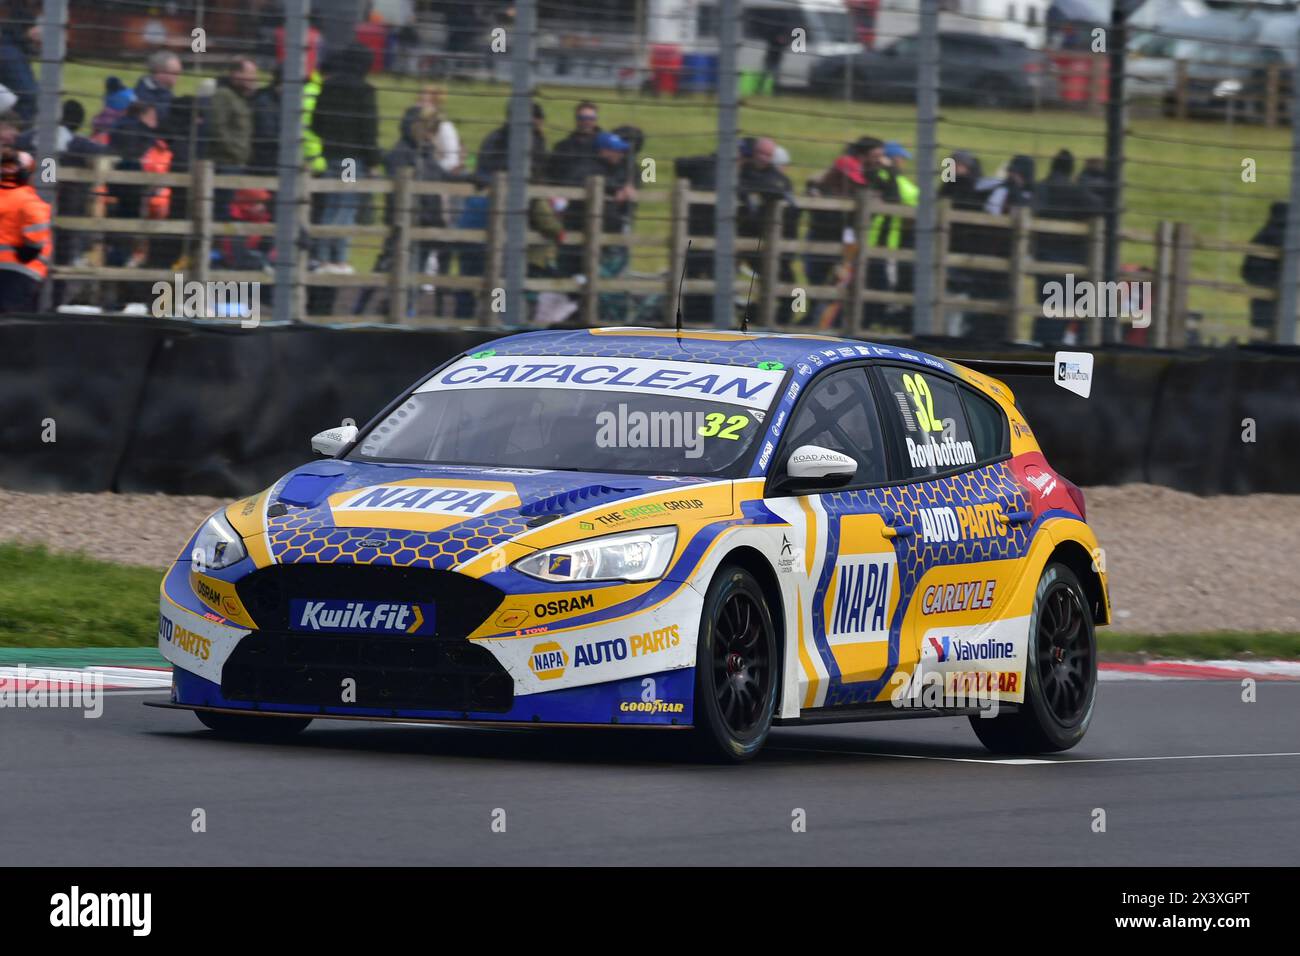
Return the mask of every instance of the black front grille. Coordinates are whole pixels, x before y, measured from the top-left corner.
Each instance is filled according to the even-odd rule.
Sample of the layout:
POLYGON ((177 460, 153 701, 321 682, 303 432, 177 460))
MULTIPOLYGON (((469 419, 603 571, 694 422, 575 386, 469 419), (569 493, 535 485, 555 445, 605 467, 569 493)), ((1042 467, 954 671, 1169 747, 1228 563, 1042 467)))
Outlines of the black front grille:
POLYGON ((260 629, 271 631, 290 631, 291 602, 295 600, 333 600, 399 602, 433 602, 436 610, 435 636, 440 639, 465 637, 481 625, 502 601, 504 594, 500 589, 476 579, 451 571, 377 565, 303 563, 271 566, 252 572, 236 584, 240 600, 260 629))
POLYGON ((338 707, 347 706, 387 709, 507 712, 513 701, 513 680, 488 650, 464 639, 496 609, 504 595, 499 589, 454 572, 381 566, 300 564, 272 566, 250 574, 236 585, 241 600, 259 628, 240 641, 223 667, 221 689, 228 700, 338 707), (292 631, 288 625, 292 601, 331 600, 433 603, 435 610, 434 634, 410 635, 292 631), (345 680, 354 681, 355 699, 345 699, 345 680))
POLYGON ((221 694, 229 700, 313 705, 325 707, 352 706, 371 708, 507 712, 513 701, 513 680, 490 652, 469 642, 386 637, 367 634, 328 635, 255 631, 238 644, 222 670, 221 694), (344 680, 354 680, 355 700, 344 700, 344 680))

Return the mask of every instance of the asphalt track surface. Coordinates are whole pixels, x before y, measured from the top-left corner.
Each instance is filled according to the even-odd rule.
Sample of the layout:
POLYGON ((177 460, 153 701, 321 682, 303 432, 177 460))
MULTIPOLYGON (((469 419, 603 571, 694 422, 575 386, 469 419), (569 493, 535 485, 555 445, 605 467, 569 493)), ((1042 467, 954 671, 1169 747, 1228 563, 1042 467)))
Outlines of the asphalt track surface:
POLYGON ((671 734, 626 730, 518 731, 317 722, 293 744, 240 744, 215 739, 188 713, 142 707, 142 701, 166 697, 136 693, 109 695, 101 718, 86 720, 78 710, 0 710, 0 865, 186 865, 709 864, 908 865, 1277 865, 1300 861, 1300 683, 1259 682, 1257 703, 1242 703, 1239 682, 1103 682, 1092 732, 1078 749, 1040 763, 1000 763, 980 748, 965 718, 777 729, 758 761, 738 768, 681 761, 671 734), (190 829, 196 807, 206 811, 206 833, 190 829), (806 812, 806 832, 792 832, 794 809, 806 812), (504 809, 506 832, 492 832, 493 812, 504 809), (1106 833, 1092 830, 1097 807, 1106 812, 1106 833))

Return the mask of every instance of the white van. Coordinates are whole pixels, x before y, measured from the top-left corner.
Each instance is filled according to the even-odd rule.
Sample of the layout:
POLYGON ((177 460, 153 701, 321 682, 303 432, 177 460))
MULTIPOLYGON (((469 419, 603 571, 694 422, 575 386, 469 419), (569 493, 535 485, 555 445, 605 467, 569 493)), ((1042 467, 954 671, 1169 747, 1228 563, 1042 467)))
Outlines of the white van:
MULTIPOLYGON (((1047 15, 1052 0, 941 0, 938 21, 939 32, 972 33, 1020 41, 1031 50, 1045 47, 1047 15)), ((882 0, 876 15, 876 48, 887 46, 899 37, 919 33, 920 0, 882 0)))

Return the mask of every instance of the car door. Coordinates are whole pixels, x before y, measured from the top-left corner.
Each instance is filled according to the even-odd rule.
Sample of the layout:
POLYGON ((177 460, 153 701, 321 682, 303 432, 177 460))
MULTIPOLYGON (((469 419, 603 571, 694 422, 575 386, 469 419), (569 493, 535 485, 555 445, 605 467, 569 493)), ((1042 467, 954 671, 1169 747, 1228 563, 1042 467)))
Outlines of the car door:
POLYGON ((915 98, 917 77, 919 45, 914 37, 905 37, 871 57, 866 64, 866 75, 863 81, 872 98, 891 100, 910 100, 915 98))
POLYGON ((900 640, 900 669, 941 674, 947 687, 959 675, 978 671, 980 680, 1020 684, 1012 675, 1022 670, 1029 611, 1021 584, 1033 517, 1023 488, 1006 465, 1009 454, 1008 423, 997 405, 968 386, 938 372, 887 363, 872 373, 894 452, 888 508, 907 546, 899 555, 901 591, 904 611, 900 640))
POLYGON ((807 686, 802 702, 804 708, 839 706, 875 700, 897 657, 899 594, 898 558, 885 517, 876 501, 877 490, 887 483, 889 472, 885 439, 865 365, 857 364, 825 371, 806 388, 786 427, 769 482, 775 496, 768 504, 804 534, 801 539, 782 541, 779 570, 797 572, 797 642, 807 686), (853 457, 859 465, 851 481, 835 490, 806 494, 779 492, 786 478, 785 463, 795 448, 813 444, 853 457))

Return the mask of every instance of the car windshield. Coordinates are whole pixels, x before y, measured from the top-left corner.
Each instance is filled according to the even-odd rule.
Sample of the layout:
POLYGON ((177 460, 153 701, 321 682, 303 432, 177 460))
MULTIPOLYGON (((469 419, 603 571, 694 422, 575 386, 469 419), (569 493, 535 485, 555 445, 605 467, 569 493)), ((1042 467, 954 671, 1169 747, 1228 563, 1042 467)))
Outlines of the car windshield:
POLYGON ((780 367, 750 367, 624 358, 496 355, 489 351, 460 359, 427 380, 363 437, 350 457, 355 459, 606 472, 734 477, 744 474, 785 373, 780 367))

